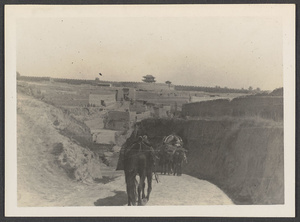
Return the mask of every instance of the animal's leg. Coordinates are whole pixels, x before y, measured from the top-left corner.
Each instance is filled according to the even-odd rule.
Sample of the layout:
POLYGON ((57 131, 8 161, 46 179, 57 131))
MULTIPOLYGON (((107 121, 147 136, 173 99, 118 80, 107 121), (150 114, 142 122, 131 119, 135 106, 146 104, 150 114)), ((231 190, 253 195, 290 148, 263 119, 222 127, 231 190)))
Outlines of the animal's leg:
POLYGON ((148 172, 147 177, 147 182, 148 186, 147 191, 147 198, 146 196, 148 202, 149 200, 150 194, 152 190, 152 172, 150 172, 152 171, 148 172))
POLYGON ((168 174, 168 167, 169 169, 168 164, 167 162, 165 166, 166 167, 165 172, 166 170, 166 174, 168 174))
POLYGON ((131 202, 130 191, 129 176, 128 172, 125 171, 125 175, 126 189, 128 200, 128 206, 131 206, 131 202))
POLYGON ((128 206, 131 206, 131 201, 130 192, 129 194, 130 190, 128 183, 126 186, 126 190, 128 199, 128 206))
POLYGON ((142 205, 141 193, 143 189, 143 185, 145 180, 145 175, 140 175, 140 181, 138 185, 138 205, 142 205))
POLYGON ((166 165, 167 170, 166 168, 166 170, 168 175, 170 174, 170 167, 168 162, 166 165))
POLYGON ((146 198, 145 197, 145 181, 143 184, 142 195, 142 199, 146 198))
POLYGON ((177 169, 176 164, 174 164, 173 169, 173 175, 175 176, 177 169))
POLYGON ((168 166, 169 165, 168 173, 169 175, 172 174, 173 170, 172 169, 172 162, 169 162, 168 166))
POLYGON ((172 164, 170 160, 169 159, 168 166, 168 173, 169 175, 172 174, 172 168, 171 164, 172 164))
POLYGON ((182 163, 180 163, 179 168, 179 176, 183 175, 182 174, 182 163))
POLYGON ((138 185, 138 205, 141 205, 141 190, 142 188, 140 184, 141 184, 141 179, 140 177, 140 181, 138 185))
POLYGON ((135 197, 136 199, 135 192, 135 184, 134 180, 136 179, 129 178, 131 179, 127 179, 127 184, 126 189, 127 187, 128 202, 128 206, 132 206, 137 204, 136 203, 135 197))

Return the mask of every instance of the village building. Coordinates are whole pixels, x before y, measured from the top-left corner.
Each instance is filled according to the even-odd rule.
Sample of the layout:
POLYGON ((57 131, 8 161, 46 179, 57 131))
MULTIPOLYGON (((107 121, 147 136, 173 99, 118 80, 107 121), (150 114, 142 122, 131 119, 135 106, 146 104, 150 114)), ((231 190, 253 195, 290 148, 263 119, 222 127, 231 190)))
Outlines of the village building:
POLYGON ((96 78, 95 81, 97 86, 104 87, 110 87, 113 85, 111 83, 103 81, 99 81, 101 80, 98 78, 96 78))
POLYGON ((116 102, 114 94, 105 95, 97 94, 90 94, 89 97, 89 105, 91 106, 95 106, 97 107, 102 106, 106 106, 111 105, 116 102))
POLYGON ((113 84, 100 82, 96 84, 98 85, 96 86, 105 87, 111 87, 112 85, 113 84))
POLYGON ((155 118, 159 118, 160 117, 159 114, 160 114, 159 111, 159 107, 155 106, 153 106, 151 110, 151 116, 155 118))
POLYGON ((166 118, 171 116, 171 106, 169 105, 163 105, 163 106, 159 108, 159 117, 162 118, 166 118))
POLYGON ((115 95, 116 101, 134 101, 136 98, 136 90, 132 88, 123 88, 121 89, 117 89, 116 92, 116 97, 115 95))
POLYGON ((111 111, 109 112, 108 112, 107 116, 104 121, 104 128, 107 129, 114 130, 118 130, 123 131, 121 130, 126 130, 129 128, 130 118, 130 113, 126 111, 111 111))
POLYGON ((129 108, 130 112, 137 112, 135 113, 139 114, 146 111, 146 106, 144 102, 142 101, 135 101, 133 102, 132 102, 129 104, 129 108))
POLYGON ((172 86, 169 87, 167 84, 161 83, 137 83, 136 88, 139 90, 151 91, 155 91, 159 92, 163 90, 165 91, 174 90, 174 87, 172 86))
POLYGON ((152 83, 156 82, 155 77, 151 75, 145 75, 147 76, 143 76, 143 81, 142 79, 143 82, 152 83))

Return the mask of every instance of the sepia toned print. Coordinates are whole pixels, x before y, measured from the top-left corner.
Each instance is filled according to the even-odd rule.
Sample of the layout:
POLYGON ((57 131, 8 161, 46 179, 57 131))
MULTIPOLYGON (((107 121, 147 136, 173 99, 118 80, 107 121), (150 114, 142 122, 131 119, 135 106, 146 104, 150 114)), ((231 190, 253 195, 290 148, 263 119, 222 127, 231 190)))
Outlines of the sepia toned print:
MULTIPOLYGON (((104 216, 110 214, 93 211, 97 209, 119 209, 117 216, 135 215, 150 216, 163 215, 176 207, 178 215, 184 207, 191 206, 196 213, 191 215, 215 216, 200 209, 215 209, 218 216, 227 216, 222 207, 233 209, 246 206, 259 206, 288 208, 287 216, 292 216, 290 185, 285 178, 293 178, 287 171, 287 164, 292 164, 294 145, 286 145, 286 139, 287 123, 294 122, 286 119, 286 110, 290 105, 288 95, 294 96, 286 87, 286 80, 293 76, 292 70, 287 70, 285 64, 291 53, 286 56, 286 25, 285 12, 276 7, 254 8, 248 5, 249 14, 243 15, 243 7, 236 6, 236 14, 230 15, 227 5, 224 15, 207 16, 201 7, 182 7, 181 14, 178 7, 170 6, 166 15, 162 13, 165 6, 100 7, 86 8, 77 16, 69 16, 76 11, 76 7, 62 8, 67 14, 58 13, 56 8, 49 7, 50 13, 37 19, 30 13, 35 7, 29 9, 15 8, 25 13, 25 18, 15 20, 15 62, 13 72, 16 90, 15 106, 16 136, 16 172, 15 198, 7 205, 27 210, 43 207, 60 208, 84 207, 91 210, 90 215, 104 216), (164 213, 150 213, 151 207, 169 207, 164 213), (265 9, 264 17, 257 11, 265 9), (143 208, 148 213, 142 214, 143 208), (144 15, 140 14, 147 8, 144 15)), ((40 7, 35 10, 38 16, 46 8, 40 7)), ((212 13, 218 12, 217 8, 210 8, 212 13)), ((269 216, 275 211, 267 210, 269 216)), ((285 215, 282 211, 278 210, 278 214, 285 215)))

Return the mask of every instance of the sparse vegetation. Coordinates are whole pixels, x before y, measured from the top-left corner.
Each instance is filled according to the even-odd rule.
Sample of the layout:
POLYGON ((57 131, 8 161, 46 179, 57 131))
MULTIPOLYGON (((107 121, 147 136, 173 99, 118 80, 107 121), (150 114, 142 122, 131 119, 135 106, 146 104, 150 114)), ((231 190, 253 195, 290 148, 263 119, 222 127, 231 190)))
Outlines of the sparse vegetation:
POLYGON ((171 82, 172 81, 168 81, 164 82, 169 86, 170 89, 171 82))
POLYGON ((278 88, 272 91, 269 95, 274 96, 283 96, 283 88, 281 87, 282 88, 278 88))

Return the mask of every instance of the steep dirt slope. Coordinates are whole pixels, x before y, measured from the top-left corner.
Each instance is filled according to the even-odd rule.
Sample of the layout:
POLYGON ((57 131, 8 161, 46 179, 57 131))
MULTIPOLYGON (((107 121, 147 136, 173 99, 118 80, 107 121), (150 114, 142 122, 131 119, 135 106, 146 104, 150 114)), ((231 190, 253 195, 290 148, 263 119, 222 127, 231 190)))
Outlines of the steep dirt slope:
POLYGON ((282 123, 258 119, 204 120, 185 120, 150 119, 142 121, 139 133, 147 133, 152 143, 158 145, 162 140, 163 136, 173 133, 175 133, 182 137, 186 148, 189 150, 188 155, 188 163, 184 167, 184 173, 212 182, 218 186, 237 204, 282 204, 284 200, 283 145, 283 130, 282 123))
POLYGON ((35 201, 39 202, 39 198, 45 198, 51 200, 59 199, 64 197, 59 195, 62 190, 69 185, 75 189, 73 181, 81 181, 85 183, 91 183, 93 180, 102 178, 100 162, 99 157, 89 150, 82 147, 70 139, 60 134, 60 131, 72 126, 72 130, 80 131, 80 127, 76 126, 62 114, 61 110, 30 97, 19 94, 18 97, 17 137, 17 152, 18 160, 17 164, 18 170, 18 196, 20 204, 35 201), (51 192, 53 190, 59 192, 51 192))

